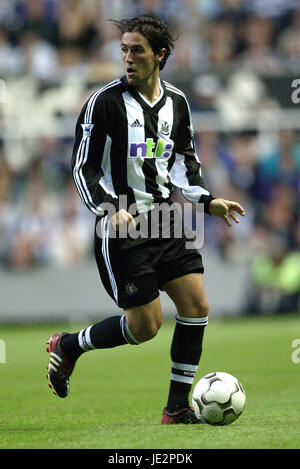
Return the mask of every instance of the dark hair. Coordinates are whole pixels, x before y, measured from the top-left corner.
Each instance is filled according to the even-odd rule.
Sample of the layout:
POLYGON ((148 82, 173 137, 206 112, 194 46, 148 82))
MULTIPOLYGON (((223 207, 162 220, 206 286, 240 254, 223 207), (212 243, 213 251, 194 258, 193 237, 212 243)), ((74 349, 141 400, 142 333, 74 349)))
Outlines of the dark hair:
POLYGON ((155 55, 158 54, 161 49, 165 47, 166 51, 165 56, 159 65, 161 71, 163 68, 174 47, 174 43, 176 39, 172 32, 169 24, 152 15, 141 15, 130 19, 114 20, 110 20, 121 32, 122 35, 127 32, 138 32, 146 37, 155 55))

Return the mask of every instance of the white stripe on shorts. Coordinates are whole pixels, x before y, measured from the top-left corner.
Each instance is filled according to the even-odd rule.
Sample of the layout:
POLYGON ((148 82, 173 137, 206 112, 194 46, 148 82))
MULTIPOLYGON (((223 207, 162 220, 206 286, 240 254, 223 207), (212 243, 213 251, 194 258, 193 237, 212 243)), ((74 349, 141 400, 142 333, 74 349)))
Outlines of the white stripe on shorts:
POLYGON ((109 277, 112 289, 115 299, 116 303, 118 303, 118 292, 117 285, 112 269, 109 254, 109 222, 106 216, 101 220, 102 240, 102 253, 106 267, 109 277))

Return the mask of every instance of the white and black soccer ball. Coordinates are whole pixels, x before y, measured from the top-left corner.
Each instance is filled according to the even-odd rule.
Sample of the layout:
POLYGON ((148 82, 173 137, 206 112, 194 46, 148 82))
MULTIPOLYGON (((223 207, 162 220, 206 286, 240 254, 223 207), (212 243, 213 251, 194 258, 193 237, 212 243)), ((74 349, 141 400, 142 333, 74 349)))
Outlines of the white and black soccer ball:
POLYGON ((192 403, 196 417, 202 422, 212 425, 228 425, 237 419, 242 413, 245 407, 246 399, 245 392, 242 385, 237 378, 226 372, 212 372, 201 378, 195 385, 192 395, 192 403))

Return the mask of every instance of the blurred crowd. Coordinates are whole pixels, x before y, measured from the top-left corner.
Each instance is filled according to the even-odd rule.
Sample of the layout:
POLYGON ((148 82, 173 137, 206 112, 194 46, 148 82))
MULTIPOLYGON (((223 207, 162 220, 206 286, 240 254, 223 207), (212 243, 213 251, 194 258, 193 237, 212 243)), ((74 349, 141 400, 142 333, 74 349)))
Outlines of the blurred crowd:
POLYGON ((229 229, 219 219, 207 217, 205 224, 205 247, 212 251, 217 250, 220 257, 229 264, 245 264, 249 266, 249 282, 247 303, 244 308, 249 312, 278 312, 295 311, 299 308, 300 288, 300 211, 299 203, 300 195, 300 135, 294 130, 283 129, 261 141, 256 132, 251 131, 234 134, 221 135, 215 132, 197 133, 197 147, 204 169, 205 178, 214 196, 238 201, 244 206, 247 216, 229 229))
MULTIPOLYGON (((191 74, 190 101, 193 112, 214 112, 231 117, 232 122, 241 122, 247 110, 278 109, 278 103, 271 100, 257 77, 261 74, 300 73, 300 2, 293 0, 0 0, 0 77, 5 80, 12 103, 0 104, 0 238, 0 264, 2 269, 20 271, 38 266, 58 265, 63 266, 84 261, 92 256, 93 215, 86 209, 78 195, 70 173, 70 156, 72 151, 74 123, 80 108, 95 84, 113 79, 122 74, 120 59, 119 34, 106 20, 150 12, 168 20, 180 32, 174 52, 167 65, 167 77, 176 85, 176 78, 191 74), (63 108, 71 119, 71 131, 57 135, 49 130, 54 123, 43 116, 45 97, 51 94, 56 106, 48 104, 56 119, 60 119, 63 108), (234 72, 225 87, 218 77, 227 69, 234 72), (76 83, 71 92, 59 95, 62 83, 76 83), (14 127, 13 139, 3 124, 7 115, 14 127)), ((196 148, 203 166, 203 175, 213 195, 239 201, 246 209, 247 217, 229 230, 218 218, 205 218, 205 251, 217 255, 221 262, 249 265, 249 292, 245 309, 249 312, 282 312, 300 310, 300 211, 299 207, 300 183, 300 136, 297 129, 283 127, 263 133, 253 126, 237 131, 219 131, 213 128, 202 128, 196 123, 196 148)))
POLYGON ((175 52, 170 61, 169 68, 178 71, 194 70, 200 72, 213 68, 223 68, 232 64, 269 73, 288 71, 298 72, 300 53, 300 6, 298 0, 0 0, 0 69, 3 76, 16 75, 28 72, 43 80, 55 80, 75 71, 85 74, 86 76, 105 73, 110 74, 119 71, 119 38, 118 33, 107 20, 111 18, 127 17, 150 12, 168 20, 179 35, 175 52))

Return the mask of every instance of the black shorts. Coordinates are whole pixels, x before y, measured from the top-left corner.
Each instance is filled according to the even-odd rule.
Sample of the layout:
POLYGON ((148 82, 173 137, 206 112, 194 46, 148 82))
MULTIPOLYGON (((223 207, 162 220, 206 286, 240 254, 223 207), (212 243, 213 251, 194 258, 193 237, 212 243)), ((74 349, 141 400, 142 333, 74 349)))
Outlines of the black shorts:
POLYGON ((119 307, 126 309, 148 303, 159 296, 159 290, 164 290, 164 285, 169 281, 190 273, 204 272, 201 255, 197 249, 186 249, 186 238, 181 220, 182 235, 174 237, 172 230, 167 237, 163 236, 161 226, 154 237, 140 238, 134 239, 130 237, 122 238, 118 237, 112 228, 107 216, 96 219, 94 243, 95 249, 95 255, 101 280, 106 290, 119 307))

